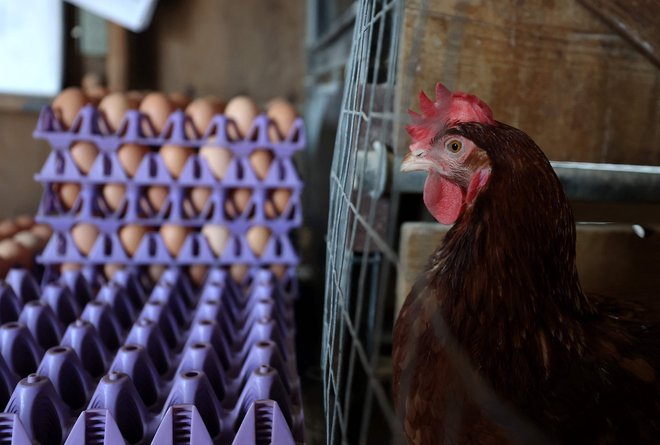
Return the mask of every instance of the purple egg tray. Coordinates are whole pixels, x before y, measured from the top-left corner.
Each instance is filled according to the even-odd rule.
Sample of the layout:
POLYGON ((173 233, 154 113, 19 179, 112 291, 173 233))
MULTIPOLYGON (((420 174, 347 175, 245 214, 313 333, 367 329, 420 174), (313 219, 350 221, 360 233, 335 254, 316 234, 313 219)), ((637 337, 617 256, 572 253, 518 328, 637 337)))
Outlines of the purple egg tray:
POLYGON ((45 107, 40 115, 34 136, 48 141, 53 150, 36 179, 44 185, 44 192, 37 215, 37 221, 51 225, 56 233, 39 260, 48 264, 70 262, 97 264, 112 262, 126 264, 234 264, 238 262, 254 265, 279 264, 297 264, 298 258, 288 239, 289 232, 302 224, 300 197, 302 182, 290 157, 307 144, 302 119, 295 121, 288 135, 274 142, 269 137, 276 128, 271 120, 263 114, 254 119, 252 127, 242 139, 232 139, 229 134, 238 134, 236 124, 224 115, 216 115, 202 136, 195 129, 190 118, 181 109, 171 114, 162 132, 157 134, 147 116, 136 110, 128 111, 117 131, 111 132, 103 114, 90 104, 81 109, 69 130, 63 129, 50 107, 45 107), (205 240, 198 234, 191 235, 187 241, 188 250, 174 257, 165 252, 158 234, 153 234, 144 239, 139 252, 132 259, 127 255, 117 237, 119 229, 127 223, 159 228, 164 222, 199 229, 208 223, 225 226, 234 237, 221 257, 212 254, 205 240), (156 150, 163 145, 175 145, 189 147, 214 146, 228 148, 233 156, 222 179, 215 178, 205 159, 195 153, 188 158, 178 178, 173 177, 156 150), (77 223, 96 224, 102 235, 90 256, 82 255, 71 241, 70 230, 77 223), (145 145, 154 149, 143 158, 134 176, 130 177, 121 165, 116 151, 126 143, 145 145), (255 258, 245 244, 245 233, 252 226, 266 226, 274 234, 270 248, 261 258, 255 258), (99 153, 87 175, 82 173, 72 158, 69 149, 76 141, 90 141, 98 147, 99 153), (264 179, 258 178, 249 160, 250 154, 257 149, 271 150, 274 158, 264 179), (70 209, 63 204, 57 192, 58 184, 75 183, 81 188, 70 209), (124 196, 114 210, 103 196, 103 186, 109 184, 124 185, 124 196), (157 210, 147 198, 148 189, 154 186, 168 187, 168 196, 157 210), (231 205, 231 192, 239 189, 249 189, 252 195, 241 212, 231 205), (211 189, 210 196, 201 209, 194 206, 190 194, 196 188, 211 189), (274 190, 290 191, 288 202, 278 211, 266 212, 267 208, 275 209, 272 196, 274 190))
POLYGON ((296 371, 292 301, 296 292, 294 277, 277 280, 268 269, 252 268, 244 283, 235 283, 222 268, 211 268, 202 284, 195 288, 181 268, 170 267, 154 285, 134 268, 117 271, 110 282, 99 276, 89 281, 81 271, 67 271, 40 286, 28 271, 13 268, 0 286, 0 401, 5 410, 0 415, 0 442, 13 444, 220 444, 291 444, 303 442, 303 419, 299 377, 296 371))

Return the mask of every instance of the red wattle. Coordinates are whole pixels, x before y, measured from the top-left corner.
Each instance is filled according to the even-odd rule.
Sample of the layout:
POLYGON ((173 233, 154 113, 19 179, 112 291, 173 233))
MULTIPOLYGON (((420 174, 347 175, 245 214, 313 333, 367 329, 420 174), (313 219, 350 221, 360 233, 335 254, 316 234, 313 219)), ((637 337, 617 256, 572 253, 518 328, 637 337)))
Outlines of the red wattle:
POLYGON ((428 176, 425 183, 423 197, 425 205, 431 214, 442 224, 453 224, 459 217, 463 203, 463 193, 460 187, 452 182, 444 178, 436 172, 429 172, 428 176))

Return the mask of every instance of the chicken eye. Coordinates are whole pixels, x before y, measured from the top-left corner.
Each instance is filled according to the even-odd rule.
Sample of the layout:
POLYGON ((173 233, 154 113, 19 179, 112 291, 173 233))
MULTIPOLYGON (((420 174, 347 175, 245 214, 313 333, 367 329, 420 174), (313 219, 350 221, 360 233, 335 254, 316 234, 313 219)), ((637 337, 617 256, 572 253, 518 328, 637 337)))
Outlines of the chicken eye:
POLYGON ((449 141, 446 146, 448 150, 452 152, 453 153, 458 153, 462 148, 462 143, 458 140, 453 140, 449 141))

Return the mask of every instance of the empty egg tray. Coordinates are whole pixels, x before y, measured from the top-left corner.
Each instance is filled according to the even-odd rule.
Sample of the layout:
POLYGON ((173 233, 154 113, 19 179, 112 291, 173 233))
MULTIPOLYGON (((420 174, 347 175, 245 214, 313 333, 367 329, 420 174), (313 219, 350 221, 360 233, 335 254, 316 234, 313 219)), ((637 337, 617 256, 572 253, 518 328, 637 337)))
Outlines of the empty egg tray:
POLYGON ((300 383, 296 373, 291 283, 277 281, 267 269, 251 268, 248 280, 240 285, 232 281, 221 268, 211 268, 204 283, 196 290, 179 268, 169 268, 154 286, 146 287, 144 278, 130 270, 121 270, 95 292, 80 271, 64 271, 57 280, 40 287, 28 271, 13 268, 0 288, 0 404, 6 407, 0 415, 0 436, 2 443, 22 444, 195 444, 295 444, 303 441, 300 383))
POLYGON ((156 134, 147 116, 135 110, 128 111, 117 132, 111 132, 103 115, 93 106, 89 105, 82 108, 69 130, 64 130, 49 106, 41 112, 34 135, 47 141, 53 149, 36 179, 44 185, 44 191, 37 217, 38 222, 50 224, 55 232, 39 261, 46 264, 69 262, 100 264, 232 264, 241 263, 253 265, 280 264, 297 264, 298 258, 288 236, 290 230, 301 225, 300 193, 302 184, 291 158, 295 152, 304 148, 306 143, 303 122, 297 119, 286 137, 280 141, 271 141, 268 135, 274 124, 266 115, 259 115, 244 138, 233 140, 228 134, 237 134, 235 123, 223 115, 215 115, 204 135, 197 134, 189 117, 179 110, 171 114, 161 134, 156 134), (178 178, 172 176, 158 153, 152 151, 143 158, 134 176, 129 177, 119 162, 117 151, 126 142, 156 147, 168 144, 197 148, 203 145, 213 145, 229 148, 234 155, 222 179, 216 179, 205 160, 196 154, 190 156, 178 178), (224 225, 233 236, 222 255, 215 255, 200 232, 191 233, 178 256, 174 257, 167 252, 158 233, 151 233, 143 239, 137 252, 132 258, 127 255, 118 238, 118 230, 127 223, 158 228, 164 222, 198 229, 207 224, 224 225), (82 255, 71 240, 70 231, 76 223, 90 223, 98 227, 101 235, 89 256, 82 255), (76 141, 90 141, 98 147, 99 154, 87 175, 83 174, 72 159, 69 149, 76 141), (252 254, 245 241, 246 231, 253 226, 267 226, 274 234, 265 252, 259 258, 252 254), (249 161, 249 154, 256 149, 270 149, 275 156, 264 179, 258 179, 249 161), (271 190, 286 189, 292 191, 288 203, 279 216, 268 218, 265 209, 271 190), (228 194, 235 189, 251 189, 251 197, 242 213, 229 216, 225 205, 228 194), (116 210, 112 210, 102 195, 103 184, 125 185, 124 199, 116 210), (81 189, 72 207, 67 209, 62 203, 56 190, 61 183, 77 183, 81 189), (146 190, 152 186, 167 186, 170 193, 158 212, 153 208, 146 197, 146 190), (212 192, 206 204, 198 213, 190 201, 189 191, 196 187, 210 188, 212 192))

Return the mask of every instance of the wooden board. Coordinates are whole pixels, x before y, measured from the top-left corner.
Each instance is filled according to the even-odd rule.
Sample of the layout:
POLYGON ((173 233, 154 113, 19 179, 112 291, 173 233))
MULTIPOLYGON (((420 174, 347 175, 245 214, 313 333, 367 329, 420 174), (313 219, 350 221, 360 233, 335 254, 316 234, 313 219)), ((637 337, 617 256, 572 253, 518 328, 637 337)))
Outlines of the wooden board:
POLYGON ((624 0, 578 0, 584 5, 634 44, 655 63, 660 66, 660 3, 656 0, 638 0, 634 1, 624 0))
MULTIPOLYGON (((577 265, 583 289, 588 293, 594 293, 635 300, 660 313, 660 227, 656 227, 646 238, 642 239, 633 232, 631 225, 615 224, 610 225, 594 224, 577 224, 577 265)), ((400 309, 417 276, 423 271, 428 258, 439 245, 448 228, 435 223, 421 223, 415 222, 402 224, 399 252, 400 262, 397 280, 396 313, 400 309)))
MULTIPOLYGON (((436 82, 441 81, 451 88, 475 93, 492 106, 496 119, 523 129, 555 160, 566 160, 660 165, 660 70, 632 45, 575 0, 505 0, 496 2, 451 0, 410 0, 406 4, 399 58, 398 104, 400 113, 409 108, 417 108, 417 94, 421 88, 431 93, 436 82), (429 9, 421 10, 426 3, 429 9)), ((407 148, 408 139, 400 131, 397 151, 402 152, 407 148)))

